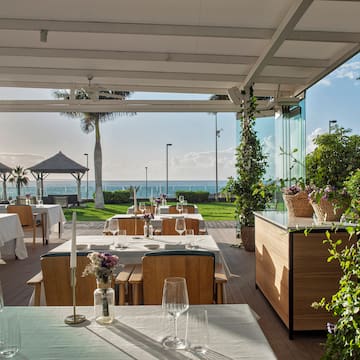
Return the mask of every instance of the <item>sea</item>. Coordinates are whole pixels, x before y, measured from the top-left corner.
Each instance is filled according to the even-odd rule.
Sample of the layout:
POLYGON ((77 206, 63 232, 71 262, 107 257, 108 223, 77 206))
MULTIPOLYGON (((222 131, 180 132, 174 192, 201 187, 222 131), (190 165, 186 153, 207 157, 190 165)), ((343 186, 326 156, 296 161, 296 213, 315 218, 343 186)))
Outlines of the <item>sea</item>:
MULTIPOLYGON (((160 197, 160 194, 166 193, 166 183, 164 180, 160 181, 133 181, 103 181, 103 191, 127 190, 131 186, 138 187, 137 196, 139 198, 160 197)), ((176 191, 182 190, 187 191, 206 191, 214 195, 216 191, 216 184, 215 180, 181 181, 172 181, 168 180, 168 196, 173 199, 176 195, 176 191)), ((44 179, 44 191, 43 196, 52 195, 64 195, 77 194, 77 185, 75 180, 48 180, 44 179)), ((91 199, 95 191, 95 182, 91 180, 87 181, 83 179, 81 183, 81 197, 84 199, 88 198, 91 199)), ((21 195, 29 194, 36 196, 36 181, 30 181, 28 185, 21 188, 21 195)), ((7 193, 8 197, 15 198, 17 194, 16 187, 11 184, 7 183, 7 193)), ((219 192, 226 185, 227 180, 218 180, 218 186, 219 192)), ((0 193, 2 196, 2 188, 0 185, 0 193)))

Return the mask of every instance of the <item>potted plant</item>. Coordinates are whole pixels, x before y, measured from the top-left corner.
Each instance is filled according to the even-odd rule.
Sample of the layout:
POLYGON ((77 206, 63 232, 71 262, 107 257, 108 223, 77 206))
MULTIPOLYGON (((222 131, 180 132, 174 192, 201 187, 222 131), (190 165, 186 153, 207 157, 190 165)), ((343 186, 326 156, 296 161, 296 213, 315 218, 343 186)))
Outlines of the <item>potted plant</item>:
MULTIPOLYGON (((343 190, 344 182, 350 175, 354 171, 360 167, 360 135, 349 135, 350 130, 346 130, 340 127, 336 127, 335 131, 317 136, 314 142, 316 146, 315 150, 306 156, 306 167, 307 181, 316 186, 318 190, 312 196, 312 202, 315 212, 320 208, 322 212, 327 214, 327 220, 329 220, 330 215, 340 208, 347 208, 349 202, 348 198, 344 198, 343 190)), ((333 220, 339 220, 340 214, 333 220)))
POLYGON ((241 139, 236 151, 236 163, 237 177, 234 182, 234 189, 236 209, 236 213, 239 223, 241 240, 246 250, 250 251, 254 251, 255 247, 254 234, 254 211, 264 210, 266 205, 273 195, 272 189, 274 185, 266 185, 262 180, 266 170, 267 162, 267 157, 263 154, 260 142, 254 129, 256 109, 256 98, 253 94, 253 90, 251 86, 248 93, 242 90, 243 99, 241 105, 240 119, 241 123, 241 139))
MULTIPOLYGON (((329 244, 330 248, 329 250, 330 254, 328 261, 338 260, 342 273, 339 283, 339 290, 329 299, 322 298, 320 302, 316 302, 311 305, 315 308, 324 308, 334 315, 334 323, 327 323, 328 331, 324 354, 321 359, 328 359, 335 360, 340 359, 345 360, 356 359, 360 359, 360 280, 360 242, 356 241, 350 246, 342 246, 341 240, 334 241, 330 237, 330 233, 327 233, 327 238, 324 242, 329 244)), ((348 229, 349 234, 358 237, 360 234, 360 221, 358 221, 357 226, 348 229)), ((358 204, 358 212, 360 207, 358 204)))

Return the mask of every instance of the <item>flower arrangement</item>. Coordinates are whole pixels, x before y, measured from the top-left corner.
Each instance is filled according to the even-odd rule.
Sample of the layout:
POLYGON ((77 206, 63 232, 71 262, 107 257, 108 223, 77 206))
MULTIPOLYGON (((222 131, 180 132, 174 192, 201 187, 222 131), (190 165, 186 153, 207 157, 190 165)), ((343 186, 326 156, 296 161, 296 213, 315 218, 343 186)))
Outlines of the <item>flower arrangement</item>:
POLYGON ((118 263, 119 259, 116 255, 112 255, 107 253, 92 252, 87 256, 90 260, 90 264, 87 265, 84 270, 82 276, 86 276, 90 274, 95 275, 98 281, 102 282, 107 283, 113 274, 114 270, 118 263))
POLYGON ((149 223, 154 217, 152 213, 148 213, 144 214, 144 217, 143 217, 146 223, 149 223))
POLYGON ((283 187, 282 189, 283 195, 283 199, 286 207, 288 211, 289 216, 296 217, 311 217, 313 214, 313 209, 310 203, 308 198, 309 194, 314 190, 310 185, 306 185, 299 179, 295 184, 288 187, 283 187))

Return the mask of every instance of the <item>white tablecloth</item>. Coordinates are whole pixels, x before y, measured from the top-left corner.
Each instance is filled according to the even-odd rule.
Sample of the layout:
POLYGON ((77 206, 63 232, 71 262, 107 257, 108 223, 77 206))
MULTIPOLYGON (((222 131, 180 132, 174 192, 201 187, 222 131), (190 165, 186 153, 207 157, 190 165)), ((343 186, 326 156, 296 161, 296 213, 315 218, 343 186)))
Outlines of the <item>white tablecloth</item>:
MULTIPOLYGON (((120 262, 124 264, 141 263, 141 259, 146 252, 153 251, 145 246, 147 245, 159 245, 159 250, 163 250, 168 246, 177 246, 180 248, 184 248, 185 243, 188 239, 184 236, 156 236, 152 239, 136 236, 108 236, 84 235, 82 236, 77 236, 76 242, 79 250, 85 251, 89 250, 98 251, 108 251, 119 256, 120 262), (120 249, 114 246, 119 242, 124 242, 125 240, 128 245, 128 247, 124 249, 120 249)), ((198 250, 206 250, 215 253, 215 262, 221 262, 220 251, 215 241, 211 235, 199 235, 194 237, 198 246, 198 250)), ((50 252, 71 252, 71 240, 70 240, 54 248, 50 252)))
POLYGON ((116 308, 116 319, 113 324, 106 326, 100 326, 93 321, 93 307, 77 307, 77 313, 85 315, 88 321, 76 326, 69 326, 64 323, 64 318, 72 313, 72 307, 6 307, 3 314, 17 313, 20 320, 22 349, 17 357, 32 360, 64 359, 109 360, 136 360, 203 359, 235 360, 239 359, 266 360, 276 358, 269 344, 256 320, 250 307, 245 304, 235 304, 231 305, 210 305, 200 306, 208 310, 209 330, 209 348, 208 353, 200 357, 185 350, 177 351, 163 349, 161 342, 162 338, 169 334, 169 319, 163 313, 160 306, 124 306, 116 308))
MULTIPOLYGON (((22 227, 19 218, 17 214, 0 214, 0 247, 4 246, 6 241, 7 242, 15 239, 15 251, 14 258, 15 254, 19 259, 24 259, 28 257, 27 250, 24 241, 24 235, 22 227)), ((1 259, 1 253, 0 256, 1 259)))
POLYGON ((59 239, 63 231, 63 226, 66 221, 63 211, 60 205, 54 204, 45 205, 41 206, 36 205, 32 206, 33 208, 33 212, 42 213, 46 213, 46 218, 45 237, 48 242, 49 237, 52 232, 59 232, 59 226, 60 228, 59 239))
MULTIPOLYGON (((160 214, 168 214, 169 212, 169 205, 160 205, 159 208, 160 214)), ((134 210, 134 206, 133 205, 129 207, 127 211, 128 214, 133 214, 134 210)), ((198 209, 197 205, 194 205, 194 212, 197 213, 198 213, 198 209)))

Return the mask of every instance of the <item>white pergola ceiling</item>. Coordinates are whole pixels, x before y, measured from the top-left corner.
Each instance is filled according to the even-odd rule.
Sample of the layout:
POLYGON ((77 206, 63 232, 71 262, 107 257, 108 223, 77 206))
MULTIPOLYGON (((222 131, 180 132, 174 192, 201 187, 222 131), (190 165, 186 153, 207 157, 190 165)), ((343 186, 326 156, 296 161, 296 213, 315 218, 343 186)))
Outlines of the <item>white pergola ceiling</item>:
MULTIPOLYGON (((216 94, 230 94, 235 104, 238 91, 254 83, 255 95, 280 98, 297 96, 360 50, 360 1, 287 0, 134 0, 130 1, 114 0, 64 0, 57 2, 46 0, 13 0, 1 3, 0 24, 0 86, 60 89, 74 89, 88 86, 87 76, 93 76, 92 86, 116 90, 216 94), (47 30, 47 42, 40 42, 40 30, 47 30)), ((228 101, 215 102, 210 105, 206 102, 142 101, 89 101, 81 103, 73 101, 5 101, 0 101, 0 111, 107 111, 236 111, 238 106, 228 101)))

